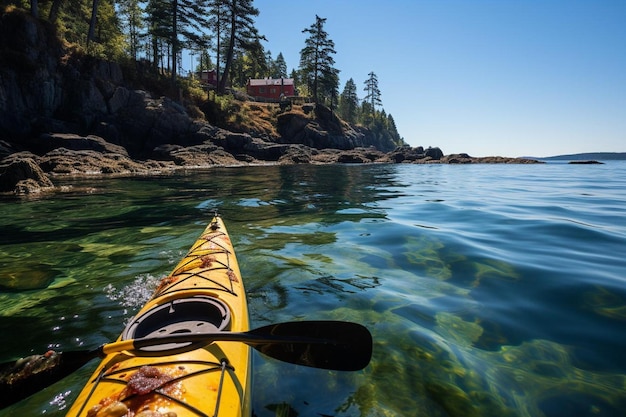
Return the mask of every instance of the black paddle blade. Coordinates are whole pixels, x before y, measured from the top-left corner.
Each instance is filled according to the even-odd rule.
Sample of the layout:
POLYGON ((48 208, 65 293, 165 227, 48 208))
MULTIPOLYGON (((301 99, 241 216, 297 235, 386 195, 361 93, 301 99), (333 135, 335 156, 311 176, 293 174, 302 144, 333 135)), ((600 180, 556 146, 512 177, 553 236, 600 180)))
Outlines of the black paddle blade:
MULTIPOLYGON (((368 330, 360 324, 337 321, 302 321, 273 324, 241 333, 220 332, 196 334, 192 333, 171 335, 164 337, 152 337, 132 340, 130 346, 136 349, 141 347, 172 343, 199 341, 210 343, 214 341, 238 341, 250 345, 267 356, 290 363, 329 370, 352 371, 360 370, 366 367, 370 361, 372 353, 372 337, 368 330)), ((49 386, 75 371, 92 359, 102 355, 108 346, 107 353, 116 352, 128 349, 129 341, 111 343, 90 351, 49 352, 44 355, 35 355, 13 362, 0 364, 0 409, 15 403, 49 386)))
POLYGON ((362 325, 356 323, 337 321, 300 321, 274 324, 247 332, 262 337, 276 337, 276 342, 266 340, 258 343, 246 342, 254 345, 255 349, 268 356, 290 363, 324 369, 346 371, 355 371, 363 369, 369 364, 372 354, 372 337, 369 331, 362 325), (288 341, 293 337, 293 342, 288 341))
POLYGON ((81 367, 90 360, 98 356, 98 350, 94 351, 81 351, 58 353, 51 351, 43 355, 33 355, 16 361, 0 364, 0 409, 4 408, 21 400, 28 397, 62 379, 81 367))

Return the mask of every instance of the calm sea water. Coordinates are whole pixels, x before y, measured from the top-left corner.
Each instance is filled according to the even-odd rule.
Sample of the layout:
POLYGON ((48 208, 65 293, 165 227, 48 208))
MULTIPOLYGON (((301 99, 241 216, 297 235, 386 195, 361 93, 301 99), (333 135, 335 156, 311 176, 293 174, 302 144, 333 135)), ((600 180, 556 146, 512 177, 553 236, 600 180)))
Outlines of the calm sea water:
MULTIPOLYGON (((298 367, 255 355, 253 403, 256 416, 625 416, 626 408, 626 163, 610 162, 604 165, 470 165, 466 166, 406 165, 262 167, 211 170, 167 177, 68 181, 72 188, 56 197, 34 200, 0 199, 0 279, 38 279, 49 285, 45 289, 0 293, 0 362, 48 349, 91 348, 116 338, 127 321, 203 230, 213 208, 221 210, 233 239, 247 287, 252 326, 301 319, 334 319, 361 322, 371 330, 375 341, 373 362, 363 372, 345 373, 298 367)), ((22 403, 1 411, 0 416, 61 416, 95 366, 95 362, 22 403)))

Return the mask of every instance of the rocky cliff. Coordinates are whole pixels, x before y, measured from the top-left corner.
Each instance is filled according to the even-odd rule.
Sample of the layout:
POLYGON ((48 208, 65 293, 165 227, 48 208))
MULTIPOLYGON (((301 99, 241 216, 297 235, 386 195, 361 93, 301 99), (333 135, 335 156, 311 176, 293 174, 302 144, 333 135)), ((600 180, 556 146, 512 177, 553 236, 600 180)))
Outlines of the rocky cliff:
POLYGON ((239 127, 232 130, 209 124, 211 107, 152 93, 137 78, 138 67, 133 67, 133 76, 128 76, 120 64, 96 59, 74 50, 55 36, 54 28, 19 11, 0 12, 0 159, 0 192, 35 192, 53 187, 50 176, 66 174, 148 174, 186 167, 200 167, 257 163, 320 163, 411 162, 426 163, 444 161, 444 155, 439 149, 399 148, 388 138, 377 136, 365 128, 352 126, 342 121, 329 108, 319 105, 294 106, 289 112, 281 112, 278 108, 262 109, 263 105, 255 105, 258 111, 264 111, 269 120, 266 128, 239 127))

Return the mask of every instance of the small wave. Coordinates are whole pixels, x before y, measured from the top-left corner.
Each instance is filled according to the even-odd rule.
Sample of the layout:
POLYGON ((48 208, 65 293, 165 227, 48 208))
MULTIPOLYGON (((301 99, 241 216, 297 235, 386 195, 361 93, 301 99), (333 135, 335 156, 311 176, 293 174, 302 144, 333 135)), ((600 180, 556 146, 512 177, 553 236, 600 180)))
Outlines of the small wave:
POLYGON ((103 289, 106 295, 111 301, 116 301, 122 306, 126 308, 137 308, 142 306, 150 299, 157 287, 161 279, 162 278, 147 274, 143 274, 136 277, 131 283, 120 288, 118 288, 111 284, 109 284, 103 289))

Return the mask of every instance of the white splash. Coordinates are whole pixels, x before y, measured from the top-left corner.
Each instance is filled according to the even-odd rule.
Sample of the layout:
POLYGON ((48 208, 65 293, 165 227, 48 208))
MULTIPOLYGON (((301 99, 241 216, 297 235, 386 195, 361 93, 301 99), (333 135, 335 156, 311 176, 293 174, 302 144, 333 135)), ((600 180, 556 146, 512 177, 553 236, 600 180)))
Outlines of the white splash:
POLYGON ((151 298, 157 287, 161 279, 162 278, 147 274, 143 274, 136 277, 131 283, 120 288, 117 288, 111 284, 108 284, 104 289, 105 294, 110 300, 119 302, 120 305, 126 308, 134 309, 142 306, 151 298))

